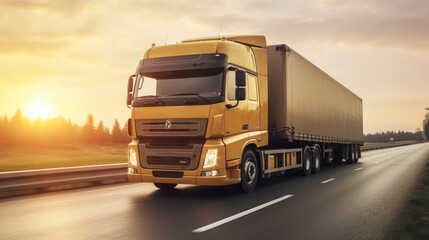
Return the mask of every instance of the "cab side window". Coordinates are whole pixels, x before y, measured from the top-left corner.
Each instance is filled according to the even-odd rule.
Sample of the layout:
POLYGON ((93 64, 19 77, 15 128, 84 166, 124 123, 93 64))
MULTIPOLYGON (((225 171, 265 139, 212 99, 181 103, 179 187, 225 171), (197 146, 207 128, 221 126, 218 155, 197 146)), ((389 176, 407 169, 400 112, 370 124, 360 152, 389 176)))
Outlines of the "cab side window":
POLYGON ((235 81, 236 76, 235 75, 235 71, 228 71, 227 80, 227 99, 231 101, 235 101, 236 100, 235 95, 235 90, 236 86, 235 81))
POLYGON ((257 101, 258 99, 258 90, 256 82, 256 77, 248 74, 248 78, 247 76, 248 82, 248 99, 253 101, 257 101))

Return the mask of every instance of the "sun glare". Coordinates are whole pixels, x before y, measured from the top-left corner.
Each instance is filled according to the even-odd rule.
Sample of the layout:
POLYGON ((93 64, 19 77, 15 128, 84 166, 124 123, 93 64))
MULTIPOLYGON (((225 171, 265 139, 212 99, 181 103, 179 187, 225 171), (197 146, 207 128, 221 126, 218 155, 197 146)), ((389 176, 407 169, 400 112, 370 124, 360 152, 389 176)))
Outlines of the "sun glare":
POLYGON ((37 99, 33 99, 32 103, 27 106, 24 110, 25 110, 24 114, 29 118, 31 119, 35 119, 40 118, 45 119, 53 116, 54 113, 54 109, 52 105, 44 103, 40 98, 35 98, 37 99))
POLYGON ((34 119, 41 118, 45 119, 52 116, 52 106, 47 105, 43 104, 33 104, 28 107, 28 116, 30 119, 34 119))

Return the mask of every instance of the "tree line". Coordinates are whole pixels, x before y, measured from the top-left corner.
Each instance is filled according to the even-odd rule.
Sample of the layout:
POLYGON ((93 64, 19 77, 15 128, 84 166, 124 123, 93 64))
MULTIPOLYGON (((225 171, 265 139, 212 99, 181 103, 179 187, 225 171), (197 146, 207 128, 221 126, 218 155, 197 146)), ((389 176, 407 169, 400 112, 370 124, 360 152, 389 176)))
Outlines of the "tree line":
POLYGON ((35 120, 31 120, 23 115, 19 108, 14 115, 9 119, 7 114, 0 118, 0 145, 18 145, 22 144, 39 145, 68 144, 77 143, 94 144, 117 143, 129 143, 130 139, 127 134, 127 122, 122 127, 116 118, 111 130, 100 120, 97 125, 92 114, 88 114, 87 120, 82 127, 61 116, 44 119, 38 118, 35 120))
MULTIPOLYGON (((32 145, 49 144, 62 144, 79 143, 94 144, 117 143, 129 143, 130 139, 127 134, 127 121, 122 127, 116 118, 111 130, 100 120, 96 126, 93 114, 88 114, 87 120, 82 127, 61 116, 44 119, 39 118, 35 120, 31 120, 23 115, 19 108, 14 115, 9 119, 7 114, 0 118, 0 144, 5 145, 34 144, 32 145)), ((364 136, 364 142, 387 142, 394 138, 394 141, 420 140, 429 139, 429 113, 427 113, 423 122, 423 131, 418 127, 415 132, 395 131, 378 132, 373 134, 368 134, 364 136)))
POLYGON ((413 132, 401 131, 396 131, 376 132, 378 133, 364 135, 364 141, 367 142, 388 142, 393 140, 394 141, 406 141, 415 140, 420 141, 424 140, 424 135, 422 131, 418 128, 413 134, 413 132))
POLYGON ((410 132, 401 131, 397 131, 377 132, 378 133, 364 135, 364 141, 367 142, 387 142, 392 140, 397 141, 402 141, 415 140, 419 141, 426 140, 424 139, 429 140, 429 113, 426 113, 424 119, 422 123, 423 129, 417 128, 414 133, 410 132))

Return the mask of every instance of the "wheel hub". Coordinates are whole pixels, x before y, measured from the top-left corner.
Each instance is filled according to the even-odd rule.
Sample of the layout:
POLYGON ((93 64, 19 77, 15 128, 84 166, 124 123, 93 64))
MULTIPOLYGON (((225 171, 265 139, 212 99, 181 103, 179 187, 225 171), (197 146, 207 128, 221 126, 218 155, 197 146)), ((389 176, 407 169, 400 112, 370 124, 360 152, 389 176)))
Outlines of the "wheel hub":
POLYGON ((305 167, 308 171, 310 169, 310 165, 311 163, 309 155, 306 159, 306 165, 305 167))
POLYGON ((254 163, 249 160, 251 159, 247 159, 245 165, 246 182, 250 184, 251 183, 252 183, 256 176, 256 167, 254 163))
POLYGON ((315 158, 315 167, 318 168, 319 168, 320 164, 320 158, 318 154, 315 158))

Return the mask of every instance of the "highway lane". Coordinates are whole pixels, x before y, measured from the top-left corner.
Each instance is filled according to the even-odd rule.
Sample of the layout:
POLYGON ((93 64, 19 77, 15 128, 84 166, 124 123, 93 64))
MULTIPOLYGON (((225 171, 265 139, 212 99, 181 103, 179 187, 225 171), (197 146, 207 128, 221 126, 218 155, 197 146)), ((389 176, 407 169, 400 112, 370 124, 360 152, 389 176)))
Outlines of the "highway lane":
POLYGON ((391 239, 396 237, 397 229, 407 210, 407 203, 420 183, 426 161, 429 156, 429 143, 364 152, 358 164, 335 166, 325 166, 319 174, 303 177, 295 172, 290 172, 285 176, 272 179, 260 184, 255 192, 250 194, 237 193, 230 187, 215 187, 181 186, 175 191, 168 193, 158 191, 152 184, 129 183, 11 198, 0 200, 0 239, 197 239, 344 239, 391 239), (202 232, 193 231, 237 215, 241 216, 228 222, 202 232), (247 211, 260 207, 277 199, 282 199, 272 204, 243 215, 247 211))

